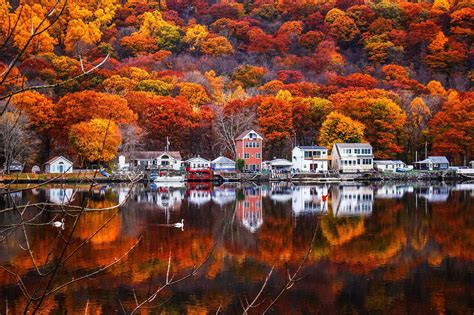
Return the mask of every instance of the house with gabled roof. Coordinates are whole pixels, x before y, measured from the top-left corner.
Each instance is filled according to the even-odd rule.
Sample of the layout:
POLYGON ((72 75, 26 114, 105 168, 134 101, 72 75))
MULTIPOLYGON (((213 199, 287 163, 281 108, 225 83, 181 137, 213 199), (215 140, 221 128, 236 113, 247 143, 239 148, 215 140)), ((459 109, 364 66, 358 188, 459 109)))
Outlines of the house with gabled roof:
POLYGON ((179 151, 133 151, 126 155, 119 156, 119 168, 127 167, 128 166, 132 169, 158 169, 180 170, 182 160, 181 155, 179 151))
POLYGON ((262 158, 263 137, 253 130, 246 130, 239 135, 235 140, 235 150, 236 148, 237 159, 241 159, 244 160, 244 167, 245 171, 250 171, 252 172, 261 170, 262 158))
POLYGON ((73 171, 73 162, 66 158, 62 156, 56 156, 48 160, 45 164, 45 173, 72 173, 73 171))
POLYGON ((236 169, 236 162, 224 156, 219 156, 218 158, 214 159, 211 163, 212 169, 215 171, 234 172, 236 169))
POLYGON ((427 158, 421 161, 418 161, 414 163, 414 168, 420 170, 447 170, 449 167, 449 163, 448 159, 444 156, 428 156, 427 158))

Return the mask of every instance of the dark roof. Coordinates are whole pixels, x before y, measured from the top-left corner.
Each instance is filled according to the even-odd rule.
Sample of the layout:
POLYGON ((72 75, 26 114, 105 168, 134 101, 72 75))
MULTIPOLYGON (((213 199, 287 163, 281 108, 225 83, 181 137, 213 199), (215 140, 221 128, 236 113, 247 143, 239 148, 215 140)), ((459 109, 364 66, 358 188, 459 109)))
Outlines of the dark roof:
POLYGON ((257 136, 262 138, 255 130, 249 129, 247 130, 246 130, 239 135, 236 139, 236 140, 240 140, 244 138, 251 132, 253 132, 257 134, 257 136))
POLYGON ((448 159, 444 156, 429 156, 428 159, 429 159, 434 163, 440 164, 442 163, 449 164, 449 163, 448 159))
POLYGON ((63 156, 55 156, 53 157, 49 160, 46 162, 44 163, 46 164, 50 164, 57 160, 57 159, 62 158, 69 162, 71 164, 73 164, 73 162, 63 156))
POLYGON ((163 151, 135 151, 130 153, 126 155, 131 159, 151 160, 159 157, 164 154, 165 154, 169 155, 175 159, 181 159, 181 156, 179 151, 167 151, 169 152, 163 151))
POLYGON ((297 147, 304 150, 320 149, 326 149, 327 151, 327 148, 323 146, 295 146, 297 147))
POLYGON ((438 164, 449 164, 449 162, 446 157, 442 156, 429 156, 428 158, 421 161, 418 161, 414 163, 423 164, 433 163, 438 164))

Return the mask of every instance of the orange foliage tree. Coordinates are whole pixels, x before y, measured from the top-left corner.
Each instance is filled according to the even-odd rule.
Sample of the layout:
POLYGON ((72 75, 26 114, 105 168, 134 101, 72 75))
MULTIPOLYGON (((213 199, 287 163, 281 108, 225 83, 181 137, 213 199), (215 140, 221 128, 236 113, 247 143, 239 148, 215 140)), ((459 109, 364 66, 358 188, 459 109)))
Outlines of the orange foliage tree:
POLYGON ((291 138, 293 131, 291 107, 290 103, 281 99, 278 99, 272 96, 268 96, 261 99, 257 109, 258 118, 257 119, 260 130, 265 140, 270 153, 276 153, 280 155, 283 153, 283 147, 287 140, 291 138))
POLYGON ((461 94, 455 92, 451 92, 448 97, 447 101, 444 103, 441 111, 437 113, 429 123, 433 144, 432 149, 434 153, 447 155, 456 163, 464 163, 473 157, 474 139, 474 93, 468 92, 461 94))
POLYGON ((87 122, 83 122, 73 125, 70 130, 69 137, 70 142, 80 155, 88 161, 103 161, 107 162, 116 157, 119 146, 121 142, 121 136, 118 126, 114 121, 105 119, 93 119, 87 122))
POLYGON ((379 158, 388 158, 398 153, 402 153, 402 147, 400 144, 403 128, 406 120, 406 114, 394 100, 398 99, 395 94, 382 90, 376 90, 349 91, 332 95, 329 99, 334 103, 334 108, 352 118, 364 123, 366 127, 365 134, 365 139, 373 145, 375 154, 379 158))
POLYGON ((44 131, 51 128, 54 124, 56 120, 55 118, 54 105, 51 99, 42 94, 35 91, 28 91, 16 95, 12 98, 12 102, 16 108, 26 113, 28 117, 30 124, 35 127, 36 130, 40 131, 44 131))
POLYGON ((110 94, 91 91, 82 91, 68 94, 59 100, 55 107, 56 115, 61 119, 57 122, 63 127, 67 127, 76 123, 90 120, 96 118, 111 119, 120 124, 124 124, 134 122, 136 119, 136 114, 128 107, 127 100, 117 95, 110 94))

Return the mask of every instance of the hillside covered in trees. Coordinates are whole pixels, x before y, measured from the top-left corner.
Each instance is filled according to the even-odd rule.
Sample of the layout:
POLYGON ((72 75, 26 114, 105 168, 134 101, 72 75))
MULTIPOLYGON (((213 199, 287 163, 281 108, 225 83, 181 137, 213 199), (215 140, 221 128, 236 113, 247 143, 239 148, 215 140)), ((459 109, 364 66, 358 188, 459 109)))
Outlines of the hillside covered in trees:
POLYGON ((471 1, 441 0, 412 2, 348 0, 265 0, 244 1, 168 0, 157 1, 77 0, 30 0, 12 1, 0 0, 0 83, 2 159, 41 163, 56 154, 66 155, 81 163, 112 160, 119 150, 125 152, 136 149, 163 150, 168 136, 173 150, 180 150, 185 157, 195 154, 213 158, 221 153, 234 158, 233 139, 246 128, 257 128, 265 138, 265 157, 289 157, 292 145, 320 144, 328 146, 337 141, 368 141, 373 145, 376 158, 401 158, 410 163, 427 148, 429 153, 446 155, 455 163, 462 164, 474 158, 474 73, 473 69, 474 7, 471 1), (106 134, 105 152, 100 152, 106 134))

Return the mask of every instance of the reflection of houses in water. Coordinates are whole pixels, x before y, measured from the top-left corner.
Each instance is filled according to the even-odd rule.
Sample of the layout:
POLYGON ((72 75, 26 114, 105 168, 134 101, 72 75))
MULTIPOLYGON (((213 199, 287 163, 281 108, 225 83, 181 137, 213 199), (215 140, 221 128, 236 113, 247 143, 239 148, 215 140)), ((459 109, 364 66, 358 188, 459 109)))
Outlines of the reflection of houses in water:
POLYGON ((331 192, 332 202, 332 211, 335 216, 349 216, 370 215, 373 208, 374 191, 371 187, 363 186, 349 186, 343 185, 334 188, 331 192))
POLYGON ((223 186, 221 187, 215 187, 212 192, 212 201, 217 204, 221 206, 225 205, 226 204, 234 202, 236 198, 236 191, 234 187, 229 187, 223 186))
POLYGON ((198 207, 200 207, 205 204, 211 201, 212 187, 211 185, 205 183, 203 184, 198 183, 200 184, 189 184, 188 189, 186 192, 188 203, 192 204, 198 207))
POLYGON ((61 187, 63 188, 52 188, 46 189, 46 191, 47 199, 51 202, 57 204, 67 204, 73 201, 74 199, 75 192, 73 188, 65 188, 61 187))
POLYGON ((243 200, 238 200, 237 204, 236 217, 239 223, 246 228, 252 233, 256 232, 260 228, 263 223, 262 191, 260 187, 245 187, 240 192, 243 196, 243 200))
POLYGON ((411 193, 415 192, 413 186, 401 185, 384 185, 386 186, 378 187, 375 193, 375 198, 380 199, 397 199, 401 198, 407 193, 411 193))
POLYGON ((282 183, 273 183, 270 190, 269 195, 271 200, 275 202, 285 203, 286 202, 290 201, 292 198, 292 190, 290 186, 286 183, 280 184, 282 183))
POLYGON ((322 186, 294 186, 292 194, 292 210, 294 215, 298 215, 306 213, 316 213, 323 212, 327 211, 328 195, 328 189, 326 185, 322 186))
MULTIPOLYGON (((155 205, 159 208, 165 210, 176 210, 180 209, 182 201, 184 198, 184 194, 182 190, 165 187, 152 187, 152 190, 141 190, 136 193, 132 198, 138 203, 143 203, 155 205)), ((124 190, 124 195, 121 199, 125 198, 126 194, 124 190)), ((121 194, 119 194, 119 201, 120 199, 121 194)))
POLYGON ((418 187, 416 192, 418 196, 425 198, 427 201, 432 202, 444 202, 448 199, 449 195, 449 188, 446 186, 439 187, 435 186, 429 186, 425 187, 418 187))

